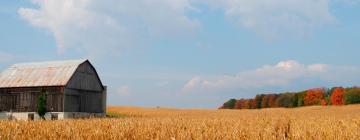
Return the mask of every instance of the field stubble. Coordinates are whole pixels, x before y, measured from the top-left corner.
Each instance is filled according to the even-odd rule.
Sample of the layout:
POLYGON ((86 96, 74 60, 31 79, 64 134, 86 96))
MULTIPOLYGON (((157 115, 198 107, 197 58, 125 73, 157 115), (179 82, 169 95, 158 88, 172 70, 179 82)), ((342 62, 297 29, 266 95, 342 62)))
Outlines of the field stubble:
POLYGON ((360 138, 360 105, 338 106, 324 107, 318 106, 290 109, 275 108, 273 109, 249 110, 207 110, 193 109, 189 110, 171 109, 159 109, 128 107, 109 107, 107 112, 122 114, 128 117, 114 118, 87 119, 71 120, 45 121, 0 121, 0 139, 74 139, 78 140, 85 139, 167 139, 264 139, 292 139, 296 140, 305 139, 309 140, 314 139, 339 139, 343 140, 360 138))

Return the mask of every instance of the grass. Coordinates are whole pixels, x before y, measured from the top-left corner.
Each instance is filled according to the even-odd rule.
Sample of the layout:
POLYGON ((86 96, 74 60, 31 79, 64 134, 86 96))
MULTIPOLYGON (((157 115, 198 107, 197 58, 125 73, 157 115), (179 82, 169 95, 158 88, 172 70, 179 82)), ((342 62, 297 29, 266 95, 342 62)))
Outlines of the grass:
POLYGON ((122 114, 114 112, 107 112, 106 115, 107 118, 125 118, 129 116, 122 114))
POLYGON ((291 109, 277 108, 254 110, 218 110, 184 109, 166 109, 130 107, 108 107, 109 116, 117 116, 113 118, 68 120, 48 121, 0 121, 0 139, 8 138, 9 139, 112 139, 127 139, 131 140, 146 139, 226 139, 248 139, 271 140, 280 140, 284 139, 299 140, 337 139, 342 140, 358 139, 360 136, 360 105, 352 105, 348 106, 326 106, 328 107, 316 106, 291 109))

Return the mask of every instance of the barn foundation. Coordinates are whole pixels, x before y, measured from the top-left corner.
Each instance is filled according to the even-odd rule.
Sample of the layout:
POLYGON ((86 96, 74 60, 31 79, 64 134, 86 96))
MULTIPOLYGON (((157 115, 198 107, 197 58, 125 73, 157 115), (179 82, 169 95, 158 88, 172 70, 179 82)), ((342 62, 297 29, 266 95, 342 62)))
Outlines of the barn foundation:
MULTIPOLYGON (((77 112, 47 112, 44 117, 45 117, 46 120, 56 120, 71 119, 75 119, 94 118, 101 118, 106 116, 106 114, 104 113, 95 113, 77 112)), ((0 115, 0 120, 40 120, 40 116, 35 112, 1 112, 0 115)))

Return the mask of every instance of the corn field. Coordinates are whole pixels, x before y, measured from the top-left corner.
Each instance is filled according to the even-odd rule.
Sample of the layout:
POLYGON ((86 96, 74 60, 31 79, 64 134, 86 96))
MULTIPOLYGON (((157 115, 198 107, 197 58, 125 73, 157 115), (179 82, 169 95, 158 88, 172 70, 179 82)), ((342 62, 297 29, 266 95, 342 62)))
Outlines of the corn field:
POLYGON ((132 140, 153 139, 178 140, 198 139, 202 140, 215 139, 224 139, 228 140, 247 139, 276 140, 288 139, 295 140, 313 140, 328 139, 351 140, 360 138, 360 105, 353 105, 349 106, 334 106, 328 107, 316 106, 291 109, 276 108, 256 110, 211 110, 191 109, 183 110, 179 109, 153 108, 121 107, 109 107, 107 111, 116 114, 120 114, 126 117, 112 118, 103 118, 68 120, 46 121, 0 121, 0 139, 34 139, 39 140, 44 139, 73 139, 77 140, 100 139, 125 139, 132 140))

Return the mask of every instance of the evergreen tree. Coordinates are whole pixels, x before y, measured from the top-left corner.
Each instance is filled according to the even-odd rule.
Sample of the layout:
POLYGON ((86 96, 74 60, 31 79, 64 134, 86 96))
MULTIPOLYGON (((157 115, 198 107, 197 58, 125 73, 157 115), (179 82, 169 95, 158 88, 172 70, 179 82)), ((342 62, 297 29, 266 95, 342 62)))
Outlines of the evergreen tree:
POLYGON ((41 119, 45 120, 45 117, 44 117, 46 113, 46 94, 43 90, 42 92, 38 99, 38 109, 37 111, 39 112, 37 112, 41 119))

